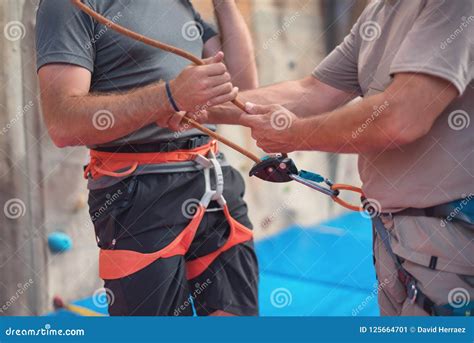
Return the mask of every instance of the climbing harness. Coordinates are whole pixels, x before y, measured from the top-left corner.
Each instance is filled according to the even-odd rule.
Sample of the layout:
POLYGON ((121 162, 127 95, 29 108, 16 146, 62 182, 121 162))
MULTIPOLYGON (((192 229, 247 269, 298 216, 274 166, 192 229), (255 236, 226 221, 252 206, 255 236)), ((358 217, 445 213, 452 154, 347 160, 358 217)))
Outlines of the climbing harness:
POLYGON ((114 250, 115 239, 111 249, 101 249, 99 257, 99 274, 102 279, 108 280, 119 279, 140 271, 158 259, 176 256, 184 256, 188 251, 206 212, 211 211, 222 210, 229 224, 230 232, 226 243, 220 248, 210 254, 186 262, 187 278, 191 280, 203 273, 219 255, 237 245, 251 240, 253 236, 252 231, 241 224, 232 217, 223 195, 224 185, 224 179, 222 169, 216 157, 217 149, 217 142, 213 141, 204 146, 190 151, 183 150, 172 152, 135 154, 131 157, 127 154, 100 152, 92 151, 93 161, 86 169, 87 177, 115 176, 111 171, 118 167, 126 168, 126 172, 118 173, 120 176, 129 175, 140 165, 148 164, 165 163, 171 160, 176 162, 189 161, 194 161, 204 168, 205 192, 198 204, 195 204, 195 213, 189 224, 183 230, 170 244, 158 251, 151 253, 141 253, 129 250, 114 250), (220 208, 216 209, 208 209, 209 204, 213 201, 217 202, 220 208), (215 176, 214 183, 211 182, 211 170, 215 176), (134 161, 131 167, 129 161, 134 161))
MULTIPOLYGON (((302 171, 299 174, 294 164, 286 155, 280 155, 281 160, 285 163, 281 163, 280 159, 276 157, 269 157, 260 159, 252 153, 202 125, 189 117, 182 118, 190 125, 247 157, 257 164, 251 169, 256 172, 250 174, 270 182, 288 182, 293 180, 331 196, 334 201, 342 206, 355 211, 361 211, 361 207, 352 205, 345 201, 339 198, 339 190, 346 190, 362 194, 360 188, 342 184, 333 184, 327 179, 322 180, 329 186, 329 190, 319 185, 321 181, 317 181, 312 178, 312 173, 302 171), (287 170, 282 169, 286 166, 287 170)), ((188 60, 197 65, 204 65, 203 60, 186 51, 150 38, 130 30, 106 18, 89 7, 80 0, 70 0, 74 5, 100 23, 117 32, 130 38, 141 42, 148 45, 180 56, 188 60)), ((135 161, 126 172, 115 172, 113 168, 101 174, 117 177, 121 177, 132 174, 140 162, 135 161)), ((95 164, 93 159, 88 171, 92 173, 105 170, 95 164)), ((245 105, 237 99, 231 101, 243 111, 246 112, 245 105)), ((98 153, 93 153, 90 158, 94 159, 95 155, 101 155, 98 153)), ((133 161, 133 155, 130 160, 133 161)))
POLYGON ((262 158, 262 161, 254 166, 249 173, 250 176, 255 176, 267 182, 281 183, 295 181, 331 197, 333 201, 346 208, 355 211, 364 211, 363 207, 350 204, 339 197, 341 190, 351 191, 363 195, 362 189, 350 185, 342 184, 335 184, 330 180, 318 174, 303 170, 298 170, 293 160, 289 158, 286 154, 277 154, 262 158), (325 183, 326 187, 321 185, 325 183))
POLYGON ((425 294, 422 291, 419 287, 416 280, 403 266, 403 261, 394 252, 391 246, 390 239, 390 235, 381 219, 384 214, 377 213, 372 210, 368 210, 373 218, 373 224, 378 235, 389 255, 395 264, 399 280, 401 281, 405 288, 406 294, 411 303, 420 306, 424 311, 433 316, 474 316, 474 302, 468 303, 462 307, 454 307, 449 304, 439 306, 425 294))

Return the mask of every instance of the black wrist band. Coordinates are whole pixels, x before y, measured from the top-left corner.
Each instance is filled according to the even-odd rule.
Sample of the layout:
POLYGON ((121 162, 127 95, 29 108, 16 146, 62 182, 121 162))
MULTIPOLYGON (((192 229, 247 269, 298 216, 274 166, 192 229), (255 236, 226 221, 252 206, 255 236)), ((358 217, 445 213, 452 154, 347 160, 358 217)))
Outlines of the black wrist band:
POLYGON ((165 84, 166 91, 168 99, 173 108, 176 112, 180 112, 180 110, 175 101, 172 95, 171 89, 169 81, 166 81, 165 84))

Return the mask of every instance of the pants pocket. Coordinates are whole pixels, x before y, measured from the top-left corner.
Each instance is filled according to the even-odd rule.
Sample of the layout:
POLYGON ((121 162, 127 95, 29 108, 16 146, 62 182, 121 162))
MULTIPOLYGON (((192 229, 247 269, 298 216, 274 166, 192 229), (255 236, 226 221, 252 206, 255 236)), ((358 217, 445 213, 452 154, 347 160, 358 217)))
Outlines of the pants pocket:
POLYGON ((113 249, 117 241, 126 229, 127 215, 131 208, 137 192, 138 181, 136 177, 122 181, 118 184, 103 190, 99 190, 91 191, 89 197, 89 212, 93 223, 98 245, 101 249, 113 249))

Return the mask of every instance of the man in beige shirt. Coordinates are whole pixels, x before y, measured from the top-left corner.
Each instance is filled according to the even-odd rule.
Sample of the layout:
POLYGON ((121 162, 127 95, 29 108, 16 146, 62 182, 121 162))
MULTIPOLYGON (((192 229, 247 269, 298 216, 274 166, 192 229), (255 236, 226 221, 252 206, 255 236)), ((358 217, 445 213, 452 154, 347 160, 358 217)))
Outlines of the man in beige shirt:
MULTIPOLYGON (((474 202, 474 123, 470 123, 474 109, 473 57, 474 15, 472 0, 446 1, 371 1, 343 42, 314 70, 313 75, 302 80, 286 82, 242 94, 252 115, 241 114, 228 105, 208 111, 207 120, 214 123, 241 124, 250 127, 259 146, 268 152, 290 152, 298 150, 325 151, 339 153, 355 153, 359 155, 359 169, 365 195, 382 215, 384 230, 374 235, 374 258, 379 284, 379 302, 382 315, 468 314, 474 297, 474 226, 469 221, 474 202), (454 215, 438 214, 439 205, 452 204, 454 215), (359 96, 364 97, 359 101, 350 101, 359 96), (445 304, 448 311, 440 309, 445 304)), ((350 259, 350 246, 346 255, 350 259)))

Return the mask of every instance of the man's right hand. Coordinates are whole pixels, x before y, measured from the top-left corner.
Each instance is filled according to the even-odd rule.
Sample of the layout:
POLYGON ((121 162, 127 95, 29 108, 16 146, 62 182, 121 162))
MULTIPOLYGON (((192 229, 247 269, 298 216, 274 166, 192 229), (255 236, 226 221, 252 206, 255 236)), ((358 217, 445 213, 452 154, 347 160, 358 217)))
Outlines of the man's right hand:
POLYGON ((224 57, 224 53, 220 52, 213 57, 204 60, 205 64, 201 66, 191 65, 184 69, 178 77, 170 82, 171 90, 173 97, 181 111, 194 112, 231 101, 236 98, 239 89, 231 84, 231 78, 223 61, 224 57))

